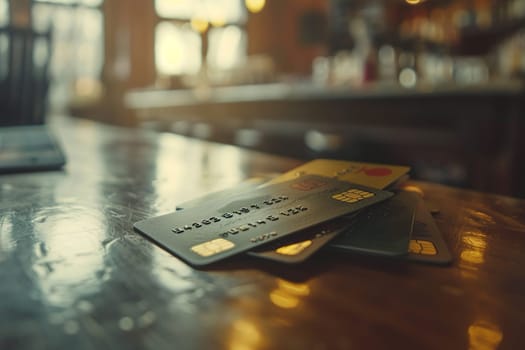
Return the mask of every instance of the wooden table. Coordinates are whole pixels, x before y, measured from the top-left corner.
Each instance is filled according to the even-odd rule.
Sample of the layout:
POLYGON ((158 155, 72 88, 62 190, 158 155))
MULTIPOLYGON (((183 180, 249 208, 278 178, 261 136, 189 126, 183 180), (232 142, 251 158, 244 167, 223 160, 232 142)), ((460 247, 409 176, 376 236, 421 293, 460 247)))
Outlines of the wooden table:
POLYGON ((0 349, 401 349, 522 349, 525 343, 525 202, 511 198, 461 190, 427 183, 412 183, 424 190, 426 201, 442 210, 436 220, 456 258, 451 267, 439 267, 323 251, 302 265, 286 266, 241 256, 205 269, 194 269, 132 231, 132 223, 141 219, 172 211, 177 203, 233 185, 253 176, 282 172, 298 165, 297 161, 171 135, 103 126, 87 121, 63 119, 54 124, 63 141, 69 161, 64 171, 9 175, 0 175, 0 349))

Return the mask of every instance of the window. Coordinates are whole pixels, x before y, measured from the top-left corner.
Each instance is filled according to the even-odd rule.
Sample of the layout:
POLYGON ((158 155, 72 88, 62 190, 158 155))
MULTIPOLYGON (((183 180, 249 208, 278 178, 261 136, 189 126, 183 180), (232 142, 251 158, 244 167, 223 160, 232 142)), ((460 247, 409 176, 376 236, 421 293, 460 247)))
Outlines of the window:
MULTIPOLYGON (((9 24, 9 9, 7 0, 0 0, 0 27, 5 26, 9 24)), ((9 49, 9 43, 8 39, 6 35, 0 35, 0 58, 6 57, 7 53, 9 49)), ((9 67, 8 60, 2 59, 0 62, 0 81, 6 78, 8 73, 9 67)))
POLYGON ((155 7, 157 14, 162 18, 168 18, 184 20, 190 20, 197 17, 198 18, 205 19, 213 23, 239 23, 245 21, 246 13, 240 0, 155 0, 155 7))
POLYGON ((238 27, 233 25, 222 28, 211 28, 208 35, 209 41, 209 45, 207 57, 207 62, 210 68, 220 70, 228 70, 236 67, 243 63, 245 59, 247 47, 246 33, 238 27))
POLYGON ((52 82, 50 92, 50 101, 53 106, 64 106, 73 98, 90 98, 100 93, 101 85, 100 79, 104 62, 104 20, 101 8, 103 0, 34 0, 32 7, 32 15, 33 27, 37 30, 44 31, 51 30, 53 39, 52 55, 50 67, 52 82))
POLYGON ((241 0, 155 0, 155 7, 159 20, 156 31, 155 40, 155 59, 157 71, 161 75, 176 75, 195 74, 200 71, 204 57, 203 39, 207 39, 207 51, 206 62, 210 69, 221 70, 231 69, 244 62, 247 50, 246 35, 243 26, 246 20, 246 11, 241 0))
POLYGON ((0 26, 5 26, 9 24, 9 7, 8 0, 0 0, 0 26))
POLYGON ((158 15, 164 18, 191 19, 192 16, 195 10, 196 4, 191 0, 155 0, 155 8, 158 15))
POLYGON ((187 25, 178 25, 168 22, 160 22, 156 29, 155 57, 157 69, 164 74, 176 75, 185 74, 195 74, 201 69, 201 58, 202 44, 200 35, 194 31, 187 25))

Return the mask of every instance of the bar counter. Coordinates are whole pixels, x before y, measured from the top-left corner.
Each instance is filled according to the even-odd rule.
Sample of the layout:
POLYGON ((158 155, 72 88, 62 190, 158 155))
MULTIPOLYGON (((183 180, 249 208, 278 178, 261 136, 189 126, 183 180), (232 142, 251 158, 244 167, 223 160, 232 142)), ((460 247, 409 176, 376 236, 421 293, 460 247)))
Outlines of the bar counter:
POLYGON ((295 145, 273 148, 270 140, 264 149, 270 152, 302 158, 304 153, 313 151, 304 144, 302 151, 300 144, 312 130, 334 136, 345 146, 329 150, 334 157, 360 158, 364 161, 373 159, 378 163, 433 164, 447 164, 460 167, 465 174, 461 179, 440 179, 427 176, 423 170, 418 178, 453 184, 460 184, 478 190, 525 198, 525 186, 521 179, 525 177, 524 133, 525 129, 525 86, 522 80, 496 80, 478 85, 443 84, 439 85, 421 85, 408 89, 393 84, 377 83, 357 87, 347 86, 324 87, 308 83, 286 83, 170 90, 148 88, 131 90, 125 95, 124 103, 133 113, 137 124, 164 130, 171 130, 185 134, 190 125, 205 124, 210 131, 211 138, 234 144, 238 144, 237 129, 251 129, 259 131, 264 139, 296 139, 295 145), (382 149, 382 152, 369 152, 370 148, 382 149))
POLYGON ((52 125, 62 141, 69 162, 63 171, 0 175, 0 349, 234 349, 522 349, 525 343, 525 201, 511 198, 415 181, 409 183, 422 191, 428 206, 439 210, 435 220, 455 258, 451 266, 441 267, 323 250, 303 264, 286 266, 240 255, 207 268, 193 268, 134 232, 131 224, 139 220, 173 211, 177 204, 205 194, 232 186, 250 178, 281 173, 299 165, 300 161, 169 134, 157 134, 149 131, 112 127, 78 119, 56 118, 52 125))

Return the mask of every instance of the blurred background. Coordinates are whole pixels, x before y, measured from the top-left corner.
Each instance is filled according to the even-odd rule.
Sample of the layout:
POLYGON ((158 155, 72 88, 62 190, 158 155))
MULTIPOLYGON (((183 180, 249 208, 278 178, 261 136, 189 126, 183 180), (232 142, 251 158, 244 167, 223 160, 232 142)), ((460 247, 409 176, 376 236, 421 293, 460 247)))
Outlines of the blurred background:
MULTIPOLYGON (((525 0, 0 0, 0 27, 17 26, 50 33, 51 46, 33 51, 34 62, 49 60, 48 114, 88 118, 108 123, 185 135, 308 160, 320 157, 411 165, 413 178, 525 198, 524 142, 525 0)), ((0 35, 0 54, 8 49, 8 41, 0 35)), ((0 77, 10 68, 0 62, 0 77)))

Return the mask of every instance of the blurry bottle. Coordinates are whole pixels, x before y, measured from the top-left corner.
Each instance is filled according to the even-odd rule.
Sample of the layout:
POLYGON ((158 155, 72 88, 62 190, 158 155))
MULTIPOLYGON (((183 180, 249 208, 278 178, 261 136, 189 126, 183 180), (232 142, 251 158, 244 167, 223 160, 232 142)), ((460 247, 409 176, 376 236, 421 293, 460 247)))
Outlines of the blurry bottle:
POLYGON ((371 47, 368 51, 366 56, 365 56, 363 68, 363 83, 368 83, 376 81, 378 78, 378 71, 377 52, 375 48, 371 47))
POLYGON ((330 57, 325 57, 319 56, 314 59, 312 63, 312 82, 317 85, 326 86, 330 84, 331 66, 330 57))
POLYGON ((409 88, 413 88, 417 85, 418 77, 416 70, 416 58, 414 52, 404 50, 400 52, 398 59, 399 69, 398 79, 399 83, 402 87, 409 88))
POLYGON ((378 53, 378 76, 381 81, 396 81, 397 76, 396 57, 396 52, 393 46, 388 45, 384 45, 379 48, 378 53))

